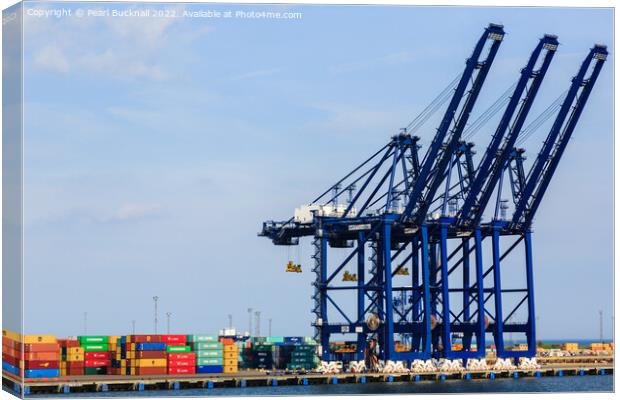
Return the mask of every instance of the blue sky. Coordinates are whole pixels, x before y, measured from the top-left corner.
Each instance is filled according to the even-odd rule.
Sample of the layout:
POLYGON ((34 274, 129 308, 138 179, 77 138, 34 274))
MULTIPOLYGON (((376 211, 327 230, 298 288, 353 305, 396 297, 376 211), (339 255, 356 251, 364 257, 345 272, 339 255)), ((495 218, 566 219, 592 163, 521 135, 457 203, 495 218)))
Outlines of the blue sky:
MULTIPOLYGON (((607 9, 463 8, 456 7, 159 5, 148 8, 184 10, 271 10, 303 12, 301 20, 25 17, 24 79, 25 111, 25 331, 66 335, 82 333, 82 312, 89 311, 89 332, 107 334, 129 332, 133 318, 139 331, 152 331, 152 295, 160 296, 160 321, 167 310, 173 313, 172 330, 186 332, 213 332, 225 326, 230 312, 238 329, 247 329, 247 306, 263 311, 263 334, 271 317, 274 335, 311 335, 310 241, 305 241, 299 251, 304 274, 284 274, 287 251, 256 235, 265 219, 283 219, 381 146, 425 107, 461 70, 482 30, 490 22, 504 23, 507 34, 473 114, 480 113, 514 82, 541 34, 557 33, 561 44, 531 114, 535 116, 564 90, 593 43, 606 43, 612 51, 540 210, 535 225, 535 283, 540 338, 598 337, 598 309, 605 311, 605 336, 611 336, 612 284, 612 129, 613 13, 607 9)), ((546 133, 543 128, 524 144, 532 161, 546 133)), ((490 124, 475 137, 479 157, 493 130, 490 124)), ((45 8, 102 9, 108 5, 46 4, 45 8)), ((433 135, 432 124, 422 136, 424 152, 433 135)), ((110 4, 109 8, 146 8, 142 5, 110 4)), ((25 8, 43 7, 30 1, 25 8)))

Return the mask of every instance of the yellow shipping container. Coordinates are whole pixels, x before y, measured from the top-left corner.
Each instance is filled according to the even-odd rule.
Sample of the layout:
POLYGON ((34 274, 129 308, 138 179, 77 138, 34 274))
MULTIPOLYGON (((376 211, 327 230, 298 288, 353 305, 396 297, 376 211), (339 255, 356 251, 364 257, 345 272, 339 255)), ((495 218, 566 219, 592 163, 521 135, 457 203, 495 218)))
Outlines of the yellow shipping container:
POLYGON ((82 355, 84 354, 84 348, 80 347, 71 347, 66 349, 67 355, 73 355, 77 354, 82 355))
POLYGON ((167 365, 167 361, 164 357, 163 359, 138 359, 132 360, 133 365, 131 366, 134 367, 166 367, 167 365))
POLYGON ((237 373, 238 371, 238 367, 236 366, 224 366, 224 373, 237 373))
POLYGON ((130 343, 129 349, 131 350, 129 351, 133 351, 131 352, 135 351, 136 345, 135 343, 130 343))
POLYGON ((131 367, 130 370, 130 375, 136 375, 135 367, 131 367))
POLYGON ((49 335, 25 335, 24 338, 24 343, 27 344, 35 344, 39 343, 44 344, 53 344, 57 343, 57 340, 55 336, 49 335))
POLYGON ((233 344, 234 345, 224 345, 223 347, 223 351, 226 352, 231 352, 233 351, 238 352, 238 350, 237 346, 233 344))
POLYGON ((234 358, 235 359, 231 358, 228 359, 224 358, 223 362, 224 366, 238 366, 238 359, 234 358))
POLYGON ((14 341, 21 342, 22 340, 22 336, 21 334, 10 330, 4 329, 3 330, 3 337, 6 337, 14 341))
POLYGON ((108 344, 112 344, 116 345, 117 339, 120 339, 120 336, 108 336, 108 344))
POLYGON ((84 361, 84 356, 83 352, 82 354, 75 353, 77 354, 67 354, 66 359, 68 361, 73 361, 71 362, 80 361, 84 361))
POLYGON ((578 343, 564 343, 562 346, 562 350, 571 352, 575 352, 579 350, 579 348, 578 343))
POLYGON ((237 359, 239 357, 239 353, 237 352, 231 351, 227 351, 229 352, 224 351, 223 356, 224 359, 231 358, 237 359))

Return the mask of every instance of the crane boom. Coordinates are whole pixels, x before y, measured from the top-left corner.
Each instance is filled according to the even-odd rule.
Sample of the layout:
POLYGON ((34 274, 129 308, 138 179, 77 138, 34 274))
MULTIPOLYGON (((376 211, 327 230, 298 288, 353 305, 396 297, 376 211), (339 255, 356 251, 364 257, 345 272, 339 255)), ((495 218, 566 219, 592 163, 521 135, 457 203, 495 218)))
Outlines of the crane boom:
POLYGON ((606 46, 602 45, 595 45, 590 51, 581 66, 577 74, 573 79, 569 90, 557 117, 527 178, 526 185, 518 200, 512 220, 512 227, 520 226, 525 229, 529 229, 535 214, 573 132, 608 54, 606 46), (584 77, 594 62, 589 78, 584 77))
POLYGON ((539 42, 531 55, 527 64, 521 71, 521 75, 508 105, 485 153, 479 165, 473 182, 461 209, 457 222, 457 226, 473 226, 479 222, 502 172, 505 164, 510 156, 512 150, 519 133, 529 112, 541 84, 558 46, 557 35, 545 35, 539 42), (546 51, 542 63, 538 71, 533 71, 544 49, 546 51), (508 129, 517 109, 520 101, 521 106, 505 139, 504 135, 508 129), (526 88, 531 80, 530 89, 526 88))
POLYGON ((426 213, 434 195, 444 175, 444 171, 451 158, 475 102, 504 36, 503 26, 490 23, 477 43, 471 56, 466 62, 466 66, 453 96, 438 128, 435 136, 424 158, 419 178, 414 184, 408 197, 408 202, 401 218, 405 219, 413 217, 419 223, 424 220, 426 213), (474 81, 446 143, 444 141, 455 117, 470 81, 476 69, 479 70, 474 81), (488 39, 492 41, 485 60, 481 62, 480 58, 488 39), (416 214, 412 214, 415 208, 416 214))

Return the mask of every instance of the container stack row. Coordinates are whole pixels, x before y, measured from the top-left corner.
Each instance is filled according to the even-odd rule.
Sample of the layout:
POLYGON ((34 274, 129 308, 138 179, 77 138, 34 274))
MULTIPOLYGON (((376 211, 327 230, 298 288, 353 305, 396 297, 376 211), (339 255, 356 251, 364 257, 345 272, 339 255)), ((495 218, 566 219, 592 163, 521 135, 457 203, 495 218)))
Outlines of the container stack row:
POLYGON ((16 376, 21 376, 23 364, 22 359, 22 338, 20 334, 7 330, 3 330, 2 343, 2 370, 16 376))
POLYGON ((217 336, 195 334, 193 335, 188 335, 187 337, 189 345, 196 358, 196 373, 224 373, 223 350, 223 344, 217 336))
POLYGON ((60 376, 60 347, 55 336, 47 335, 25 335, 23 342, 24 378, 54 378, 60 376))
POLYGON ((84 352, 84 375, 107 375, 111 366, 111 359, 109 349, 109 344, 110 338, 107 336, 78 336, 78 340, 84 352))
POLYGON ((167 373, 170 375, 180 375, 195 374, 196 370, 196 357, 187 343, 187 335, 163 335, 162 340, 166 343, 167 359, 167 373))
POLYGON ((60 347, 61 371, 60 370, 61 376, 75 376, 84 375, 85 369, 85 354, 84 349, 81 345, 79 340, 75 339, 59 339, 58 342, 60 347))

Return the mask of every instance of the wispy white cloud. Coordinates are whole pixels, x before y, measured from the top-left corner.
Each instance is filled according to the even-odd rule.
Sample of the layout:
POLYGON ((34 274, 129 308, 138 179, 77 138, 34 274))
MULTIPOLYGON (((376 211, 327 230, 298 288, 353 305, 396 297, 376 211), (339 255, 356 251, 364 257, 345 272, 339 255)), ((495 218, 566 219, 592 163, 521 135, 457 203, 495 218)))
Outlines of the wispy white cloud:
POLYGON ((251 79, 260 77, 269 76, 276 74, 282 71, 282 69, 280 68, 272 68, 270 69, 261 69, 253 71, 248 72, 231 78, 232 81, 251 79))
MULTIPOLYGON (((182 23, 181 19, 167 18, 99 18, 36 19, 31 21, 32 17, 25 17, 29 27, 27 31, 27 51, 32 54, 36 68, 56 73, 83 72, 92 72, 105 75, 113 79, 141 79, 159 81, 169 79, 173 75, 168 69, 170 65, 169 60, 165 55, 171 46, 176 47, 201 39, 216 29, 210 26, 205 26, 195 29, 188 24, 182 23), (56 41, 49 45, 49 37, 53 34, 56 41)), ((184 6, 170 6, 179 13, 183 12, 184 6)))
POLYGON ((160 215, 162 208, 160 204, 156 203, 126 203, 122 205, 112 213, 99 219, 98 221, 103 223, 116 222, 124 222, 140 220, 160 215))
POLYGON ((343 64, 333 65, 328 69, 333 73, 345 73, 370 69, 385 65, 396 65, 410 63, 416 59, 415 53, 408 51, 401 51, 392 53, 371 59, 343 64))
POLYGON ((62 49, 55 43, 53 43, 41 48, 34 58, 34 62, 38 67, 56 72, 65 73, 69 71, 70 67, 69 63, 62 49))

